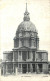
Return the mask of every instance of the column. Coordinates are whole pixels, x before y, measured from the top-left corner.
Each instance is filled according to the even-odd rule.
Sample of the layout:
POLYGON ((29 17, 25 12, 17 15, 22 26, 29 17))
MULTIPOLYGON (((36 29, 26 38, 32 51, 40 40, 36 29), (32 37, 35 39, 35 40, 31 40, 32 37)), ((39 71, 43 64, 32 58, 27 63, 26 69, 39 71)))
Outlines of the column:
POLYGON ((37 55, 35 51, 35 61, 37 61, 37 55))
POLYGON ((14 61, 14 51, 13 53, 13 63, 14 61))
POLYGON ((19 62, 18 64, 18 74, 19 72, 19 62))
POLYGON ((37 71, 37 67, 35 63, 35 74, 37 71))
POLYGON ((30 71, 32 74, 33 70, 32 63, 29 65, 31 66, 30 71))
POLYGON ((14 72, 14 51, 13 53, 13 74, 14 72))
POLYGON ((18 62, 19 60, 19 50, 18 52, 18 62))
POLYGON ((28 72, 28 63, 27 65, 27 74, 28 72))
POLYGON ((39 48, 39 38, 37 38, 37 51, 39 48))
POLYGON ((17 68, 16 67, 16 76, 18 72, 17 68))
POLYGON ((28 60, 28 50, 27 52, 27 62, 28 60))
POLYGON ((33 61, 33 55, 31 50, 31 61, 33 61))
POLYGON ((22 72, 22 63, 21 65, 21 74, 22 72))
POLYGON ((37 63, 37 73, 39 73, 39 67, 37 63))
POLYGON ((6 65, 6 75, 7 73, 7 63, 6 65))
POLYGON ((5 75, 5 70, 3 66, 3 75, 5 75))
POLYGON ((13 63, 13 74, 14 72, 14 61, 13 63))
POLYGON ((5 66, 6 68, 6 64, 7 63, 3 64, 3 75, 7 74, 6 73, 6 69, 5 66))
POLYGON ((21 62, 22 60, 22 50, 21 52, 21 62))

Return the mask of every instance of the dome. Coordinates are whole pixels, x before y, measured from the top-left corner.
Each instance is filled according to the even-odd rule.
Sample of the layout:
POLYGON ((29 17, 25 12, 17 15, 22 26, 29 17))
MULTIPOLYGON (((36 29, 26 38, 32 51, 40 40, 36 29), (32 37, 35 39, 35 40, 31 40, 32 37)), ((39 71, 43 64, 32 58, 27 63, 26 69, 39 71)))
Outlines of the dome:
POLYGON ((20 23, 17 29, 17 32, 26 31, 30 31, 37 32, 35 25, 30 21, 29 12, 27 10, 27 3, 26 6, 26 10, 24 14, 23 22, 20 23))
POLYGON ((39 41, 38 34, 36 27, 30 20, 29 13, 27 10, 27 3, 26 6, 26 11, 25 11, 23 20, 18 26, 15 37, 14 38, 14 46, 15 48, 20 47, 27 47, 33 49, 31 48, 35 49, 38 49, 39 45, 39 41))
POLYGON ((30 21, 24 21, 22 22, 21 22, 17 29, 18 32, 25 31, 30 31, 37 32, 35 25, 30 21))

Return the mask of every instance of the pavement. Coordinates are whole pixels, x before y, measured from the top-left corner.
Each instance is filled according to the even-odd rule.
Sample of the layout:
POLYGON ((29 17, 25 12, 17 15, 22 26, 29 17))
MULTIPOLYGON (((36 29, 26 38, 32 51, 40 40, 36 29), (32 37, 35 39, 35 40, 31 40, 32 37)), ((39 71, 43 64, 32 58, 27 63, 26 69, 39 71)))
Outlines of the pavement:
POLYGON ((19 74, 15 75, 10 75, 4 76, 0 76, 0 81, 50 81, 50 75, 48 74, 19 74))

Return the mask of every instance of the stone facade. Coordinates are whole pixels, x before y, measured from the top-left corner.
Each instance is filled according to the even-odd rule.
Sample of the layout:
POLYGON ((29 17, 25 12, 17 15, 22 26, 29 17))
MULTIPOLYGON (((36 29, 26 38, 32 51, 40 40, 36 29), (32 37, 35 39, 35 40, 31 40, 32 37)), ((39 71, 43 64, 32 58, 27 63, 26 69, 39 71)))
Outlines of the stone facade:
POLYGON ((12 51, 8 51, 3 53, 3 58, 2 67, 2 71, 3 75, 7 74, 11 74, 24 73, 48 73, 48 52, 44 50, 39 50, 39 41, 38 32, 34 24, 30 21, 29 12, 27 11, 27 7, 26 10, 24 14, 23 22, 21 23, 20 24, 17 29, 16 34, 16 36, 14 38, 14 49, 13 47, 12 51))

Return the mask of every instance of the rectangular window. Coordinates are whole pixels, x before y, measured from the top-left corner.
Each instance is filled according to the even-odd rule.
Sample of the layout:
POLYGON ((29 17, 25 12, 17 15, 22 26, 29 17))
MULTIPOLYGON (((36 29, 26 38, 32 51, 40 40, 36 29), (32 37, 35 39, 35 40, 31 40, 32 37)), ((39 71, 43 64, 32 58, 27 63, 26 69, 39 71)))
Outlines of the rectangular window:
POLYGON ((38 64, 38 71, 41 72, 42 72, 42 64, 38 64))
POLYGON ((26 57, 27 53, 26 51, 22 51, 22 58, 25 62, 26 61, 26 57))
POLYGON ((42 54, 41 53, 37 54, 39 55, 39 59, 42 60, 42 54))
POLYGON ((21 72, 21 64, 19 64, 18 72, 21 72))

